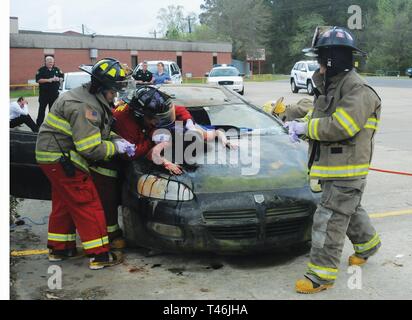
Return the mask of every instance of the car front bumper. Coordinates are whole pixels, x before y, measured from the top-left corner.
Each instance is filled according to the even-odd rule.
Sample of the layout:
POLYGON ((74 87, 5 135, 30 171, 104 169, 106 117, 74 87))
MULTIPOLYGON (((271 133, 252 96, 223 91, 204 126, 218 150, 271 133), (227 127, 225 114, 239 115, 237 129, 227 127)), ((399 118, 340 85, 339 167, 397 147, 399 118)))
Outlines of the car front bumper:
POLYGON ((199 195, 192 201, 179 203, 168 201, 158 201, 146 199, 134 199, 124 203, 127 207, 135 222, 126 228, 126 237, 129 243, 136 245, 168 252, 208 252, 232 254, 239 254, 270 250, 274 248, 282 248, 309 241, 311 236, 312 217, 319 199, 307 188, 298 190, 279 190, 275 192, 252 192, 221 194, 207 194, 199 195), (169 226, 179 230, 180 236, 160 234, 152 228, 154 223, 169 226), (138 229, 131 238, 128 234, 127 230, 131 227, 138 229), (257 194, 265 200, 259 204, 255 198, 257 194))

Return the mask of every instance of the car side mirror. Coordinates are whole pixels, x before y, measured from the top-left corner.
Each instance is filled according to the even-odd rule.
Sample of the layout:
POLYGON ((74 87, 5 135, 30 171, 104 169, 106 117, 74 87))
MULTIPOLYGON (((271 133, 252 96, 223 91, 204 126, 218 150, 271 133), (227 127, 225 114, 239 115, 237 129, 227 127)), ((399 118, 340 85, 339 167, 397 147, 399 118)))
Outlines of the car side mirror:
POLYGON ((303 68, 299 71, 303 72, 307 72, 308 71, 304 68, 303 68))
POLYGON ((205 73, 204 75, 205 77, 209 77, 209 73, 205 73))
POLYGON ((240 73, 239 75, 240 77, 244 77, 245 75, 245 73, 240 73))

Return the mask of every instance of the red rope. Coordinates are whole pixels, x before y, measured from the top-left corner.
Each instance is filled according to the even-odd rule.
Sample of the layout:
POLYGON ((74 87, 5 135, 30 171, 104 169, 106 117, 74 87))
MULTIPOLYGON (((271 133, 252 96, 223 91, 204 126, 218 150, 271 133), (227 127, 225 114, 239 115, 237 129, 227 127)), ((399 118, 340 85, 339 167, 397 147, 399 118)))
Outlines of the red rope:
POLYGON ((412 173, 402 172, 387 170, 372 168, 370 168, 370 170, 378 172, 393 174, 400 175, 412 176, 412 173))

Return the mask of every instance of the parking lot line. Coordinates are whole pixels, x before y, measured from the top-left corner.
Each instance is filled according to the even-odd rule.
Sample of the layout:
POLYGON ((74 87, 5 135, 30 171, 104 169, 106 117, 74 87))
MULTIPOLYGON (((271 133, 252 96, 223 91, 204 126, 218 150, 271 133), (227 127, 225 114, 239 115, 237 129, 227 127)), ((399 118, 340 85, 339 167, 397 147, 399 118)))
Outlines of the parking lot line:
POLYGON ((392 211, 380 213, 377 213, 369 214, 370 217, 374 219, 377 218, 381 218, 397 216, 406 215, 412 215, 412 208, 410 209, 408 209, 396 211, 392 211))

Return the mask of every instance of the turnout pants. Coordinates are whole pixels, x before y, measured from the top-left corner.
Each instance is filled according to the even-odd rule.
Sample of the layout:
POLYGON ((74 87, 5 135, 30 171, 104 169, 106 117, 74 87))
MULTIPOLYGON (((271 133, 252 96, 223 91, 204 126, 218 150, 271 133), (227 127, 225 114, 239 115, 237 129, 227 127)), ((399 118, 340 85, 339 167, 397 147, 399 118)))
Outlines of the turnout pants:
POLYGON ((76 248, 76 228, 82 243, 86 254, 95 255, 109 251, 109 242, 104 211, 95 186, 90 175, 80 170, 76 169, 75 177, 67 177, 64 172, 60 164, 39 165, 50 181, 52 190, 52 211, 49 219, 48 248, 55 250, 62 250, 76 248))
POLYGON ((40 94, 39 99, 39 105, 38 116, 36 122, 36 123, 39 128, 44 121, 45 117, 46 108, 48 105, 49 110, 49 112, 51 108, 57 98, 58 98, 58 94, 53 96, 49 95, 40 94))
POLYGON ((122 236, 122 231, 119 226, 118 221, 118 208, 120 204, 121 195, 121 191, 119 179, 117 177, 117 171, 114 165, 107 164, 103 167, 96 167, 98 168, 91 167, 91 175, 100 198, 105 214, 107 225, 107 231, 109 236, 109 240, 111 241, 122 236))
POLYGON ((361 201, 367 179, 348 180, 321 181, 323 192, 320 203, 314 215, 312 234, 312 246, 310 256, 310 260, 306 277, 319 284, 333 283, 336 278, 346 235, 348 236, 354 247, 356 255, 363 258, 367 258, 374 254, 378 250, 381 245, 380 239, 373 226, 368 215, 361 205, 361 201))

